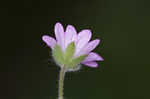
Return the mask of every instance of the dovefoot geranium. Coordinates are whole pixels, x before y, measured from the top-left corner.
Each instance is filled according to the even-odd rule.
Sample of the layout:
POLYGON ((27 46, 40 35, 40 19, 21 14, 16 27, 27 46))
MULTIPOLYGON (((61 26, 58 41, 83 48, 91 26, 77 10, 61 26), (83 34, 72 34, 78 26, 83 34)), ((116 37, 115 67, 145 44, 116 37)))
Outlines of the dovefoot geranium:
POLYGON ((42 38, 45 43, 52 49, 52 55, 56 63, 61 67, 59 85, 59 94, 58 98, 61 99, 63 99, 63 83, 65 72, 70 71, 74 71, 79 69, 80 64, 84 64, 85 66, 94 67, 94 68, 98 67, 98 65, 96 61, 104 61, 104 59, 96 53, 94 52, 92 52, 100 42, 100 40, 98 39, 91 41, 90 41, 92 34, 90 30, 88 29, 83 30, 77 34, 77 32, 75 28, 71 25, 68 25, 65 31, 63 27, 60 23, 56 23, 55 28, 55 33, 56 39, 47 35, 44 35, 42 38))

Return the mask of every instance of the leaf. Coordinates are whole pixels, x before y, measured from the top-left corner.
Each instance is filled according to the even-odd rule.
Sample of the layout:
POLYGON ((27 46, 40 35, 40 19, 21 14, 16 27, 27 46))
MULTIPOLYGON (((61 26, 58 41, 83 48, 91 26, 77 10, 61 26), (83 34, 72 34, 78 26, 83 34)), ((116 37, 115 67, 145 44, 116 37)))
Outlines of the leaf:
POLYGON ((72 43, 71 43, 68 45, 64 54, 65 61, 66 65, 72 58, 74 54, 75 50, 75 45, 73 41, 72 43))
POLYGON ((52 53, 55 60, 58 64, 64 64, 64 58, 63 53, 59 45, 56 44, 54 48, 52 53))

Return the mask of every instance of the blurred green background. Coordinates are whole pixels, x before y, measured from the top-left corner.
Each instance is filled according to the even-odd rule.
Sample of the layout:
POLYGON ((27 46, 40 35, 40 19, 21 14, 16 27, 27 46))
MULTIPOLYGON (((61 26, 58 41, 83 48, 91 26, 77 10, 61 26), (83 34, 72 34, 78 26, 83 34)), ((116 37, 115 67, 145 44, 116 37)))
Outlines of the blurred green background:
POLYGON ((54 62, 51 57, 51 50, 45 45, 41 39, 42 35, 47 34, 54 36, 54 24, 57 22, 61 22, 66 27, 68 23, 75 26, 78 32, 83 29, 87 28, 92 30, 93 34, 93 39, 97 38, 101 38, 101 44, 94 50, 97 52, 105 59, 105 66, 103 62, 99 62, 99 68, 95 69, 86 67, 84 66, 80 71, 76 72, 67 73, 65 80, 65 99, 150 99, 150 65, 149 58, 150 54, 149 52, 150 48, 149 44, 150 40, 150 11, 150 0, 73 0, 10 0, 1 2, 0 16, 1 30, 1 47, 2 57, 0 69, 0 91, 1 89, 0 99, 57 99, 57 88, 59 68, 54 62), (104 40, 105 42, 105 50, 104 47, 104 40), (104 38, 104 33, 105 35, 105 41, 104 38), (105 58, 104 55, 104 50, 105 52, 105 58))

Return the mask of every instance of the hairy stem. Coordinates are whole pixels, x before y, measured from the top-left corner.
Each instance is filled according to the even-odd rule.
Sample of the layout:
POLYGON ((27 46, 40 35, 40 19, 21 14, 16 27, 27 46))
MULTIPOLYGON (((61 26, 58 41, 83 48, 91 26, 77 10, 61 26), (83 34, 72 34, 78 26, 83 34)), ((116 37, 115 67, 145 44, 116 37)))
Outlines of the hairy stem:
POLYGON ((63 66, 60 71, 59 78, 59 84, 58 95, 58 99, 63 99, 63 91, 64 79, 66 71, 65 67, 63 66))

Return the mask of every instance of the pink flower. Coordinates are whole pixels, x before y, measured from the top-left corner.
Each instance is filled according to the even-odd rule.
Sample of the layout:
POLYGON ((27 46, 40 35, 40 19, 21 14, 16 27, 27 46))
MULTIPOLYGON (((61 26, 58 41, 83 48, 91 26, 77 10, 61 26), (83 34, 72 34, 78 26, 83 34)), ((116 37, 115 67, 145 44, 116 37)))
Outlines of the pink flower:
POLYGON ((66 30, 65 32, 63 27, 60 23, 56 23, 55 27, 55 31, 56 41, 54 38, 47 35, 44 35, 42 38, 45 43, 53 50, 55 49, 55 45, 58 45, 61 49, 64 54, 69 44, 73 42, 75 46, 75 51, 71 51, 73 52, 73 56, 72 57, 73 59, 84 55, 87 55, 80 63, 90 67, 98 67, 98 65, 96 61, 104 61, 104 59, 96 53, 94 52, 90 52, 96 48, 96 47, 100 42, 100 40, 98 39, 91 41, 90 40, 92 35, 91 31, 87 29, 83 30, 77 34, 77 32, 75 28, 71 25, 68 25, 66 29, 66 30))

